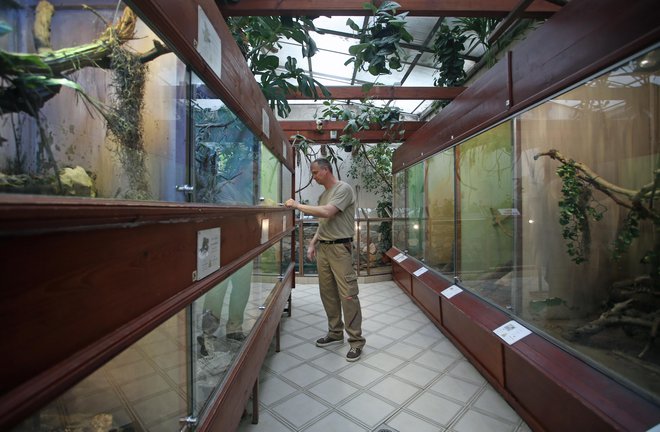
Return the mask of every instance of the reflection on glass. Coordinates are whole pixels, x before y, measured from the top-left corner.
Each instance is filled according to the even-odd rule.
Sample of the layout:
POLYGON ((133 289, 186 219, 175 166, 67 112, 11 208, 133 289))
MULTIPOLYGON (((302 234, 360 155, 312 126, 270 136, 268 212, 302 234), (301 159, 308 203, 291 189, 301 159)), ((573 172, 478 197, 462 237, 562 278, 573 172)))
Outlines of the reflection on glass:
POLYGON ((407 250, 406 237, 406 233, 405 229, 406 225, 406 204, 405 197, 406 185, 405 180, 407 171, 401 171, 394 174, 393 183, 393 211, 392 215, 393 219, 392 226, 392 245, 402 251, 407 250))
POLYGON ((426 225, 426 209, 424 192, 425 188, 425 163, 419 163, 407 170, 406 186, 407 234, 407 247, 409 255, 423 261, 424 257, 424 244, 426 225))
POLYGON ((648 52, 605 74, 551 100, 519 116, 521 137, 520 161, 522 186, 522 303, 524 308, 521 314, 525 319, 609 369, 642 387, 660 400, 660 345, 652 342, 651 323, 660 313, 658 266, 658 222, 640 215, 649 210, 656 215, 659 203, 657 195, 659 159, 657 132, 660 128, 660 77, 658 73, 660 51, 656 49, 648 52), (600 189, 578 181, 570 172, 571 165, 547 154, 556 149, 564 158, 586 166, 597 176, 600 189), (579 215, 592 211, 586 218, 587 224, 576 224, 571 215, 579 215), (645 197, 633 206, 631 198, 639 193, 645 197), (615 185, 629 192, 611 194, 615 185), (570 199, 570 192, 578 194, 579 200, 570 199))
POLYGON ((130 431, 179 430, 179 419, 187 415, 189 357, 187 348, 187 314, 185 309, 167 321, 92 374, 14 428, 11 432, 130 431))
POLYGON ((195 408, 200 409, 207 403, 210 397, 223 380, 228 369, 240 349, 252 322, 244 326, 246 310, 252 289, 253 262, 250 262, 231 275, 193 303, 192 307, 193 325, 196 349, 193 353, 194 369, 194 382, 193 395, 195 408), (226 296, 229 289, 230 294, 226 296))
POLYGON ((261 147, 260 180, 260 204, 268 206, 277 206, 278 202, 281 202, 280 189, 280 176, 281 164, 279 161, 266 146, 262 142, 261 147))
MULTIPOLYGON (((2 73, 15 78, 3 82, 0 96, 0 193, 10 193, 148 200, 185 201, 186 195, 175 190, 176 185, 186 183, 186 84, 188 79, 184 65, 169 49, 144 62, 141 57, 157 44, 166 45, 139 19, 131 20, 131 24, 118 27, 118 17, 133 15, 126 6, 92 1, 88 10, 70 1, 64 6, 56 6, 49 31, 53 51, 47 56, 39 54, 49 69, 40 68, 38 73, 6 68, 2 73), (110 38, 106 23, 112 23, 120 38, 110 38), (94 62, 88 59, 91 44, 96 44, 94 62), (76 49, 84 45, 89 48, 84 53, 76 56, 76 49), (69 61, 63 62, 64 52, 59 50, 68 50, 69 61)), ((35 53, 31 24, 37 20, 35 7, 12 7, 10 2, 0 9, 0 19, 12 27, 11 34, 2 38, 3 58, 35 53)))
POLYGON ((282 198, 281 203, 294 196, 292 194, 293 180, 293 173, 286 168, 286 166, 282 166, 282 192, 281 194, 282 198))
POLYGON ((448 275, 453 274, 455 228, 454 205, 454 153, 453 149, 434 155, 426 161, 427 195, 428 205, 427 244, 425 248, 425 260, 427 265, 448 275))
POLYGON ((513 204, 512 122, 506 122, 477 136, 458 146, 456 150, 457 165, 460 174, 457 183, 460 199, 460 206, 457 219, 459 234, 457 271, 466 286, 487 297, 504 308, 512 303, 511 294, 514 244, 513 229, 514 225, 513 204))
POLYGON ((192 391, 194 412, 198 414, 208 405, 225 380, 228 372, 243 347, 244 342, 263 312, 263 306, 267 305, 279 279, 281 263, 281 245, 277 242, 259 256, 242 267, 197 300, 192 304, 193 362, 193 384, 192 391))
POLYGON ((257 180, 259 149, 259 142, 252 132, 212 91, 193 75, 193 98, 191 102, 193 139, 195 152, 195 202, 231 205, 253 205, 258 203, 257 180))
POLYGON ((281 244, 282 252, 282 264, 280 273, 283 275, 285 274, 289 266, 296 259, 293 255, 292 244, 292 239, 291 235, 286 235, 282 240, 282 246, 281 244))
POLYGON ((295 233, 295 242, 296 270, 297 274, 308 275, 316 275, 317 271, 316 260, 309 260, 307 256, 307 246, 315 234, 318 228, 318 221, 316 220, 303 219, 298 222, 295 233), (299 263, 301 260, 303 264, 303 269, 299 269, 299 263), (301 236, 301 225, 302 227, 302 239, 301 236))

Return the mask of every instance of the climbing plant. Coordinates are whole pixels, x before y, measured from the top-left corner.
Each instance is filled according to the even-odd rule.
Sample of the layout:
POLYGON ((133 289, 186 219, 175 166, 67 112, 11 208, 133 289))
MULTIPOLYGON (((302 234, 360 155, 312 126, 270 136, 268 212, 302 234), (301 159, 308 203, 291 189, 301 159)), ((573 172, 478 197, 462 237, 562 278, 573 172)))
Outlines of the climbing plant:
POLYGON ((302 94, 319 99, 319 90, 326 99, 330 95, 326 87, 310 76, 298 66, 295 58, 288 56, 285 62, 281 66, 279 57, 273 54, 282 48, 280 39, 292 39, 301 44, 303 57, 312 57, 317 51, 316 44, 309 33, 315 29, 312 19, 305 17, 288 17, 284 16, 264 17, 230 17, 227 21, 231 32, 271 107, 282 117, 287 117, 291 110, 287 98, 287 94, 299 90, 302 94))
POLYGON ((360 37, 360 43, 349 47, 350 58, 344 64, 348 65, 354 63, 356 69, 367 71, 374 76, 385 74, 391 74, 391 70, 401 70, 403 51, 401 47, 401 41, 412 42, 414 37, 406 30, 406 17, 408 13, 396 14, 396 10, 401 7, 395 1, 385 1, 378 7, 371 3, 364 3, 363 7, 371 11, 373 15, 373 19, 368 26, 362 28, 351 19, 347 19, 347 24, 360 37))

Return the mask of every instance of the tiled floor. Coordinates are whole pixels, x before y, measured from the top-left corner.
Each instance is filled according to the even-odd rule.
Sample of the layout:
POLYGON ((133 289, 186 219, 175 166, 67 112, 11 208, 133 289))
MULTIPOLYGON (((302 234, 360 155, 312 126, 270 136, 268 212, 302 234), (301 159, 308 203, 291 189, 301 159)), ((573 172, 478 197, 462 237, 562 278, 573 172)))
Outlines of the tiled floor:
POLYGON ((250 416, 243 418, 239 431, 287 432, 292 431, 318 432, 387 431, 410 432, 443 431, 470 432, 531 431, 513 410, 449 341, 392 281, 360 285, 360 296, 364 315, 363 329, 367 343, 361 359, 353 364, 344 359, 348 343, 321 348, 315 346, 314 341, 326 333, 326 321, 316 285, 297 285, 293 292, 293 316, 282 320, 281 353, 270 352, 261 371, 259 424, 252 425, 250 416))

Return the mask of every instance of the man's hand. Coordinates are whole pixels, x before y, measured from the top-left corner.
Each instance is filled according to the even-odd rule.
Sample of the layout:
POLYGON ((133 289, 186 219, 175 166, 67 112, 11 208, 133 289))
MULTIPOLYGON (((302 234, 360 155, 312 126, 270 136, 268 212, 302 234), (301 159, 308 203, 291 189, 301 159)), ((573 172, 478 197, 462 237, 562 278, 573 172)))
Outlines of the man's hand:
POLYGON ((313 243, 310 243, 310 244, 307 249, 307 256, 308 260, 313 261, 315 258, 316 254, 316 250, 313 243))
POLYGON ((298 204, 296 201, 290 198, 283 204, 288 208, 292 208, 296 209, 298 204))

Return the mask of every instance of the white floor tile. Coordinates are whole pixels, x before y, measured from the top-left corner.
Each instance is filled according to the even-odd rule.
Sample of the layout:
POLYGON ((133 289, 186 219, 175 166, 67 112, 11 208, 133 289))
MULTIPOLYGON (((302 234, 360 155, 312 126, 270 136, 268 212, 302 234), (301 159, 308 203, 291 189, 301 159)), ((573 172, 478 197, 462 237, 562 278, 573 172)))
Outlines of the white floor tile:
POLYGON ((518 421, 518 416, 514 410, 510 406, 493 388, 489 386, 477 399, 472 406, 483 410, 509 421, 514 422, 518 421))
POLYGON ((308 341, 304 343, 288 349, 287 348, 286 352, 306 360, 312 359, 321 356, 325 354, 325 350, 320 347, 318 347, 313 343, 308 341))
MULTIPOLYGON (((407 409, 443 425, 447 427, 452 420, 464 407, 463 405, 456 403, 430 393, 424 393, 407 405, 407 409)), ((488 429, 475 429, 472 431, 488 431, 488 429)))
POLYGON ((410 331, 388 325, 386 325, 383 329, 378 332, 388 337, 396 340, 401 339, 407 337, 411 333, 410 331))
POLYGON ((395 372, 394 375, 408 381, 413 383, 422 388, 429 384, 433 380, 439 376, 439 372, 423 367, 412 363, 405 366, 401 369, 395 372))
POLYGON ((393 343, 395 340, 388 337, 383 336, 379 334, 365 334, 366 344, 368 348, 381 349, 393 343))
POLYGON ((476 394, 480 387, 478 385, 458 379, 448 375, 445 375, 437 382, 430 387, 430 390, 447 396, 465 403, 476 394))
POLYGON ((432 424, 404 411, 402 411, 394 416, 393 418, 387 421, 387 425, 392 427, 401 432, 406 432, 410 431, 419 432, 435 432, 444 431, 439 426, 432 424))
POLYGON ((332 377, 308 389, 308 391, 316 395, 331 404, 335 405, 358 391, 357 388, 345 382, 332 377))
POLYGON ((360 426, 338 413, 332 412, 304 430, 304 432, 363 432, 367 430, 360 426))
POLYGON ((379 352, 370 355, 365 358, 363 362, 386 372, 389 372, 403 364, 406 361, 383 352, 379 352))
POLYGON ((340 355, 333 351, 331 351, 324 355, 311 361, 311 363, 325 370, 330 372, 334 372, 349 365, 344 356, 340 355))
POLYGON ((412 396, 422 391, 417 387, 413 386, 395 378, 387 377, 383 381, 379 382, 370 388, 370 391, 395 403, 401 405, 412 396))
POLYGON ((416 356, 424 350, 419 347, 402 342, 398 342, 384 349, 384 353, 385 352, 401 357, 407 360, 409 360, 416 356))
POLYGON ((297 391, 298 389, 292 386, 275 376, 272 376, 267 379, 259 382, 259 402, 266 405, 270 405, 297 391))
POLYGON ((297 428, 299 428, 306 423, 325 412, 330 410, 329 408, 316 400, 304 394, 299 394, 287 400, 282 403, 272 407, 272 411, 276 413, 297 428))
POLYGON ((352 365, 348 370, 342 371, 339 375, 350 382, 356 384, 360 386, 366 386, 379 378, 381 378, 384 374, 362 365, 358 363, 352 365))
POLYGON ((452 429, 458 432, 471 432, 478 431, 501 432, 512 432, 516 430, 517 425, 510 424, 475 411, 469 410, 455 424, 452 429))
POLYGON ((446 370, 450 366, 457 361, 455 358, 439 353, 429 350, 424 353, 416 358, 415 358, 414 362, 429 368, 442 372, 446 370))
POLYGON ((288 348, 296 346, 306 342, 306 341, 293 335, 289 333, 282 333, 280 339, 280 350, 287 350, 288 348))
POLYGON ((461 360, 448 370, 448 374, 453 376, 467 380, 473 382, 477 384, 482 384, 486 381, 475 368, 466 360, 461 360))
POLYGON ((328 375, 325 374, 325 373, 313 367, 306 364, 301 364, 301 365, 282 373, 281 376, 302 387, 304 387, 328 375))
POLYGON ((339 409, 371 427, 372 428, 380 424, 396 410, 396 407, 385 402, 367 393, 363 393, 344 403, 339 409))
POLYGON ((295 357, 285 352, 280 352, 266 358, 264 365, 269 369, 275 372, 280 373, 290 369, 303 363, 303 360, 295 357))
MULTIPOLYGON (((410 344, 416 345, 425 348, 429 348, 438 342, 437 338, 420 333, 415 332, 410 334, 410 336, 406 337, 405 341, 410 344)), ((411 321, 406 321, 409 322, 411 321)))
POLYGON ((259 423, 255 425, 251 424, 250 418, 246 417, 239 425, 238 432, 292 432, 292 429, 286 426, 267 412, 261 411, 259 414, 259 423))

